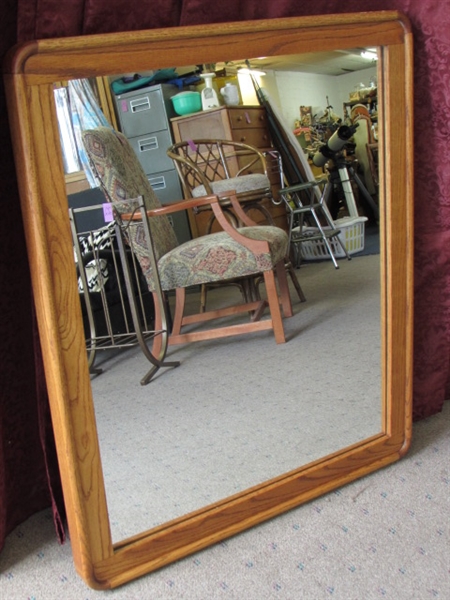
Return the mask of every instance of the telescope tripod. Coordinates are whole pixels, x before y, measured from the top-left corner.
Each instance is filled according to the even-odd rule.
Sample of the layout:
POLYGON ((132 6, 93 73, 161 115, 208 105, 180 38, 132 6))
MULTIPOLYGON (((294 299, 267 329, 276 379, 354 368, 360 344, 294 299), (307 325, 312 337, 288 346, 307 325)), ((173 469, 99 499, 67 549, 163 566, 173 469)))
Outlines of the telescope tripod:
MULTIPOLYGON (((330 161, 328 169, 329 174, 327 186, 330 188, 325 195, 328 205, 332 190, 337 188, 338 192, 342 192, 343 198, 348 208, 349 216, 354 217, 359 217, 352 186, 352 180, 356 183, 361 193, 371 210, 376 221, 379 219, 379 210, 377 205, 353 167, 347 163, 342 155, 337 155, 330 161)), ((337 216, 333 215, 334 219, 337 216)))

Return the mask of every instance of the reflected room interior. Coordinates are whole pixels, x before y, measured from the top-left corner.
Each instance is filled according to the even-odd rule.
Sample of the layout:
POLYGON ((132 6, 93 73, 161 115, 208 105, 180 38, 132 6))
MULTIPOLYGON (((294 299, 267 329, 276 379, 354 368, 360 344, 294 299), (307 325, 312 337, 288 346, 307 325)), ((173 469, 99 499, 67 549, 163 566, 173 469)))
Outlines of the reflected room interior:
MULTIPOLYGON (((363 56, 367 48, 313 54, 257 58, 99 77, 65 87, 55 88, 73 236, 98 433, 113 543, 189 513, 375 436, 382 431, 380 258, 379 249, 377 149, 378 145, 377 52, 363 56), (331 189, 325 201, 349 254, 349 261, 335 241, 332 246, 339 268, 335 268, 322 239, 294 240, 299 216, 295 216, 290 256, 306 300, 302 303, 291 281, 294 316, 284 320, 287 344, 276 345, 270 331, 169 347, 167 358, 181 362, 180 368, 161 370, 147 386, 139 384, 148 364, 136 338, 125 287, 120 294, 121 266, 115 247, 113 223, 105 223, 103 192, 78 144, 70 113, 77 104, 77 93, 97 104, 108 123, 128 137, 160 201, 164 204, 183 199, 183 187, 167 150, 174 141, 207 138, 233 139, 258 147, 270 160, 275 156, 277 169, 270 175, 274 200, 264 201, 274 224, 288 231, 288 204, 283 202, 279 189, 293 184, 283 169, 283 159, 268 127, 265 110, 256 94, 259 87, 267 92, 283 126, 304 158, 306 180, 321 181, 331 189), (212 85, 214 106, 177 115, 172 97, 189 91, 203 98, 212 85), (340 127, 354 127, 339 152, 340 167, 319 152, 340 127), (161 110, 154 125, 146 113, 161 110), (233 125, 232 114, 239 114, 240 126, 233 125), (239 93, 229 100, 230 89, 239 93)), ((180 243, 204 233, 205 218, 192 212, 177 215, 173 225, 180 243)), ((153 302, 138 272, 138 304, 143 332, 152 331, 153 302)), ((223 286, 207 292, 208 310, 241 294, 237 286, 223 286)), ((91 129, 96 116, 77 113, 81 129, 91 129)), ((188 293, 188 306, 200 303, 199 287, 188 293)), ((318 231, 310 217, 306 222, 308 232, 318 231)), ((250 215, 262 224, 261 214, 254 210, 250 215)))

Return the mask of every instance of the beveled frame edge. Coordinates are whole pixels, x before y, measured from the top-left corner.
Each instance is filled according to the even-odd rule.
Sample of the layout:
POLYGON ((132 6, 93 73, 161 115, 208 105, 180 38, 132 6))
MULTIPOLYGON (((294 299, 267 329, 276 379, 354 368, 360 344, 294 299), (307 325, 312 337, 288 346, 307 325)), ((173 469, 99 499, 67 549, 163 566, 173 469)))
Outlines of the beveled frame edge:
POLYGON ((75 565, 79 574, 90 586, 99 589, 115 587, 274 516, 392 462, 405 453, 411 438, 412 367, 413 240, 412 171, 412 39, 408 20, 396 10, 345 15, 279 19, 123 33, 30 42, 12 51, 5 62, 5 79, 25 230, 48 390, 75 565), (75 274, 72 255, 65 190, 50 83, 57 79, 139 70, 157 60, 160 67, 172 66, 173 57, 182 55, 185 63, 198 63, 199 47, 208 47, 208 60, 267 54, 285 54, 353 46, 359 44, 380 46, 379 87, 385 119, 380 132, 382 165, 380 186, 385 196, 380 216, 382 271, 383 380, 384 426, 381 434, 232 497, 114 545, 111 538, 75 274))

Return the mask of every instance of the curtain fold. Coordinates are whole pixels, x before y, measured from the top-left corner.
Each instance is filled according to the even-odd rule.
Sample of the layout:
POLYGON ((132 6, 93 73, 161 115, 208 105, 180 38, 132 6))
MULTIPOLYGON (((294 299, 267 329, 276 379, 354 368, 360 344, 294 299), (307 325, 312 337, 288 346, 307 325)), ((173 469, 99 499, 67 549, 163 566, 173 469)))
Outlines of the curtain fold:
MULTIPOLYGON (((450 162, 448 158, 448 141, 450 137, 450 78, 448 74, 450 17, 448 3, 435 0, 293 0, 231 0, 213 5, 205 0, 20 0, 11 0, 5 5, 0 26, 0 57, 16 42, 43 38, 205 23, 389 9, 404 11, 411 20, 415 37, 415 86, 418 92, 415 98, 415 277, 415 330, 414 417, 422 418, 440 411, 450 389, 450 300, 449 261, 450 223, 450 162)), ((2 362, 0 408, 0 549, 7 532, 35 511, 52 502, 49 489, 58 487, 58 483, 48 484, 47 473, 53 470, 54 457, 41 362, 33 357, 33 332, 35 328, 31 307, 31 292, 5 104, 3 84, 0 82, 0 196, 8 210, 8 218, 1 221, 2 254, 0 258, 0 274, 2 315, 0 343, 2 362)))

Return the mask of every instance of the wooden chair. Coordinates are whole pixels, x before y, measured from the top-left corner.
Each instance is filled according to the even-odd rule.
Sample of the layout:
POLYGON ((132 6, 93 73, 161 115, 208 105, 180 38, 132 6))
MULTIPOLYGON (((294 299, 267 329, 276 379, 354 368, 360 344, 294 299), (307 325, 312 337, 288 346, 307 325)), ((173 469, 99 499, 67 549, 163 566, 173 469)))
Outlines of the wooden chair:
MULTIPOLYGON (((182 185, 185 198, 195 198, 207 195, 216 194, 220 195, 229 190, 234 190, 239 201, 245 212, 253 209, 262 213, 264 220, 273 225, 273 221, 270 212, 262 203, 263 199, 272 199, 271 185, 268 174, 265 157, 258 149, 247 144, 228 140, 196 139, 173 144, 167 151, 168 156, 173 160, 182 185)), ((210 206, 194 208, 197 213, 207 211, 211 213, 204 232, 199 233, 210 233, 216 217, 210 206)), ((237 215, 233 214, 231 203, 224 199, 221 204, 230 221, 237 226, 239 222, 237 215)))
POLYGON ((112 202, 116 218, 125 234, 125 239, 137 256, 148 285, 154 296, 155 306, 155 330, 164 330, 167 291, 175 290, 175 309, 172 329, 166 342, 163 334, 155 338, 152 351, 155 356, 164 357, 167 345, 177 344, 272 329, 277 343, 286 342, 280 306, 285 317, 293 316, 284 264, 288 246, 287 233, 278 227, 255 225, 244 212, 237 199, 237 193, 228 190, 220 195, 208 195, 162 206, 156 196, 132 148, 124 135, 104 127, 83 132, 84 145, 108 200, 112 202), (244 278, 262 273, 265 283, 267 299, 243 303, 188 316, 184 314, 186 288, 244 278), (199 237, 179 245, 168 217, 177 211, 209 206, 223 231, 199 237), (246 314, 246 321, 193 331, 191 326, 231 315, 246 314), (224 198, 244 226, 237 229, 230 224, 220 206, 224 198), (269 307, 270 317, 262 319, 265 307, 269 307), (275 279, 275 272, 278 280, 279 293, 275 279))
MULTIPOLYGON (((254 147, 244 143, 227 140, 196 139, 176 143, 167 150, 168 156, 173 159, 181 182, 185 198, 195 198, 210 194, 223 195, 229 189, 235 190, 237 199, 245 212, 258 211, 262 216, 263 221, 272 225, 274 224, 270 211, 264 206, 263 201, 267 199, 274 201, 269 170, 273 160, 268 163, 265 153, 254 147)), ((288 254, 285 258, 285 266, 301 302, 306 300, 291 263, 288 254)), ((230 201, 226 198, 221 201, 222 209, 232 224, 237 227, 242 223, 234 212, 230 201)), ((249 278, 242 289, 244 295, 258 294, 259 279, 253 280, 249 278)), ((209 210, 211 214, 205 229, 205 233, 211 232, 215 219, 214 211, 208 206, 195 208, 194 212, 199 213, 209 210)), ((202 289, 201 307, 203 311, 206 303, 207 284, 202 289)), ((278 172, 276 176, 282 179, 282 173, 278 172)))

